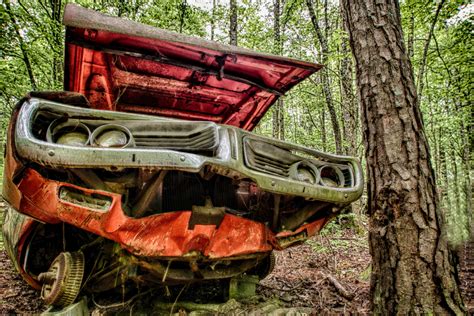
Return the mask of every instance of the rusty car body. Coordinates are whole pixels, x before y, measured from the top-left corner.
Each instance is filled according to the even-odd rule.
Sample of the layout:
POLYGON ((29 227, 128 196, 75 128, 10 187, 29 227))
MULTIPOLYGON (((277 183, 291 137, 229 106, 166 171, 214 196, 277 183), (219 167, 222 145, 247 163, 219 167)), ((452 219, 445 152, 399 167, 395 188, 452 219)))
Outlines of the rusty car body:
POLYGON ((319 69, 321 65, 261 53, 161 30, 141 24, 111 17, 70 4, 65 8, 64 22, 66 29, 64 92, 32 92, 18 103, 11 118, 5 154, 3 196, 9 205, 3 228, 5 246, 17 269, 30 285, 41 290, 47 304, 62 306, 72 303, 80 292, 97 293, 111 290, 130 283, 137 287, 148 287, 214 280, 227 280, 243 273, 265 276, 271 267, 271 252, 302 242, 316 233, 342 209, 360 197, 363 185, 361 166, 355 158, 338 156, 250 133, 278 97, 319 69))

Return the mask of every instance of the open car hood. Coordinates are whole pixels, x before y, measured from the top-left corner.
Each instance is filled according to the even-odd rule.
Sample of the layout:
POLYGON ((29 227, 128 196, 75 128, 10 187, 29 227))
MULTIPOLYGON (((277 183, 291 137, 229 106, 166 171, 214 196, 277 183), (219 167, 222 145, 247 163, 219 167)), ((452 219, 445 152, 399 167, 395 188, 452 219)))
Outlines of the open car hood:
POLYGON ((258 53, 247 49, 218 43, 163 30, 120 18, 111 17, 69 3, 65 8, 64 21, 66 28, 65 73, 65 90, 79 92, 85 95, 93 108, 151 114, 193 120, 203 120, 232 125, 249 130, 253 129, 268 109, 278 98, 292 87, 322 67, 321 65, 268 54, 258 53))

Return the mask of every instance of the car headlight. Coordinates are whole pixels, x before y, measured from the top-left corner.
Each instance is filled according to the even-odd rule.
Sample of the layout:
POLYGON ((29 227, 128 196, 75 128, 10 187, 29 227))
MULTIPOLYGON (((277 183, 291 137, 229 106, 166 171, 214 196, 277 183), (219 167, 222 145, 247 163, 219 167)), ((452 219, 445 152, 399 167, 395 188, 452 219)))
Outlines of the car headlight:
POLYGON ((90 130, 86 125, 82 123, 72 122, 67 121, 62 123, 58 120, 54 120, 49 126, 47 130, 46 136, 46 140, 49 142, 63 145, 78 146, 85 146, 89 144, 91 134, 90 130))
POLYGON ((291 178, 298 181, 305 182, 311 184, 316 184, 320 182, 320 177, 318 169, 312 164, 305 161, 301 161, 292 165, 289 170, 289 174, 291 178))
POLYGON ((134 145, 134 140, 132 135, 129 129, 124 126, 116 124, 107 124, 99 127, 95 129, 91 136, 91 143, 93 146, 113 148, 121 148, 130 147, 134 145))
POLYGON ((320 170, 321 184, 325 186, 332 187, 343 187, 345 183, 344 179, 345 179, 341 169, 335 166, 323 166, 320 170))

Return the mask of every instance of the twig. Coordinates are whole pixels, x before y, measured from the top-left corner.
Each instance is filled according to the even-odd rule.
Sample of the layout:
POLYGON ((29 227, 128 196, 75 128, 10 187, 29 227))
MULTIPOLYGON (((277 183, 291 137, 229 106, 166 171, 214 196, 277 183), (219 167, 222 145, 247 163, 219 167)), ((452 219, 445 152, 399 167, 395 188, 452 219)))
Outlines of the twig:
POLYGON ((95 306, 100 309, 104 310, 120 308, 123 308, 129 305, 136 299, 139 297, 140 297, 152 292, 152 290, 149 290, 142 293, 137 294, 128 300, 123 302, 115 303, 107 305, 101 305, 96 302, 94 296, 92 296, 92 301, 95 306))
POLYGON ((187 288, 188 288, 189 284, 189 283, 185 285, 184 285, 178 294, 174 302, 173 303, 172 307, 171 305, 170 313, 169 315, 171 316, 173 313, 175 306, 183 291, 187 288))
POLYGON ((321 273, 336 289, 338 293, 348 300, 352 300, 354 297, 354 293, 350 293, 338 280, 331 275, 325 275, 322 273, 321 273))

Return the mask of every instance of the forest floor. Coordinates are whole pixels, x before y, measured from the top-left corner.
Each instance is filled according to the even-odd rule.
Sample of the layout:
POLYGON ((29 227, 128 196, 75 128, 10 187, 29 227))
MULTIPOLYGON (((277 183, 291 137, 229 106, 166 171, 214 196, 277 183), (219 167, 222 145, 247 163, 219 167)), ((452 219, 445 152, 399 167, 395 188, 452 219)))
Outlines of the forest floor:
MULTIPOLYGON (((276 264, 273 272, 257 284, 256 296, 249 300, 237 302, 231 300, 217 310, 228 314, 247 314, 260 315, 265 314, 282 315, 359 314, 369 314, 369 284, 371 260, 368 248, 366 228, 359 230, 344 228, 334 222, 328 225, 318 236, 313 237, 305 243, 276 253, 276 264)), ((38 292, 29 287, 15 271, 3 247, 0 236, 0 314, 26 314, 39 313, 46 310, 38 292)), ((132 305, 125 304, 111 310, 100 308, 92 308, 93 315, 128 315, 136 314, 138 306, 148 304, 145 314, 163 314, 156 311, 156 298, 150 297, 144 301, 136 302, 132 305)), ((173 310, 178 315, 186 315, 184 309, 178 308, 179 303, 167 310, 166 314, 171 315, 169 309, 173 310)), ((366 226, 362 221, 360 228, 366 226)))
MULTIPOLYGON (((351 229, 344 229, 334 224, 330 224, 323 230, 321 235, 314 237, 304 244, 276 253, 276 263, 274 271, 257 285, 257 295, 249 302, 241 302, 234 306, 233 312, 241 311, 245 313, 252 311, 259 313, 259 308, 264 305, 265 315, 269 311, 292 311, 309 312, 316 314, 327 313, 334 314, 351 313, 364 314, 368 313, 369 303, 368 299, 370 268, 370 256, 368 251, 367 238, 366 234, 357 234, 351 229)), ((0 314, 11 314, 38 313, 46 309, 40 298, 40 293, 30 288, 15 271, 0 243, 0 314)), ((121 310, 116 310, 111 313, 100 311, 96 315, 114 314, 118 312, 129 314, 130 310, 125 307, 121 310)))

